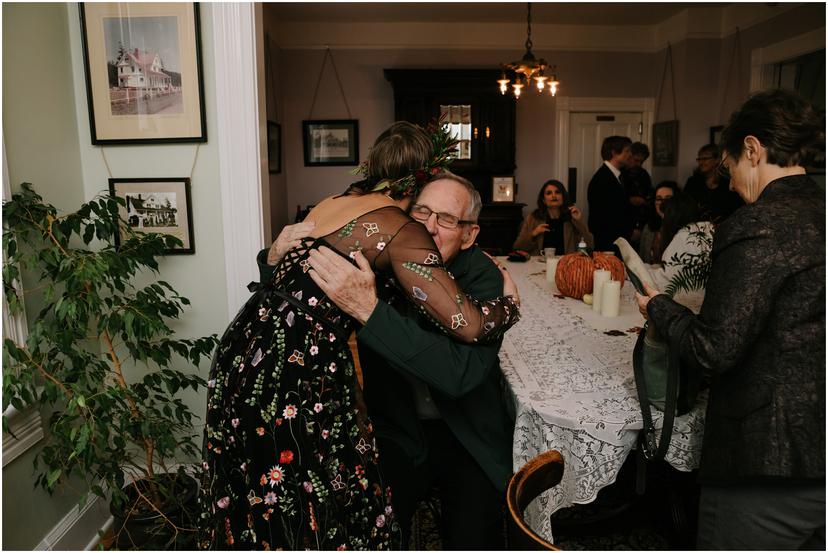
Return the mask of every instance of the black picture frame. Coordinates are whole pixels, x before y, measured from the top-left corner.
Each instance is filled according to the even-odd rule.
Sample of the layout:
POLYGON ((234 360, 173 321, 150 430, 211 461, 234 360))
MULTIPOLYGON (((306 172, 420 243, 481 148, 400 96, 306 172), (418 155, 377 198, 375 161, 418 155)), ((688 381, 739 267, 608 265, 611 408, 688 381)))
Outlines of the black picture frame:
POLYGON ((724 125, 713 126, 709 127, 709 144, 714 144, 718 146, 719 142, 721 138, 721 134, 724 128, 724 125))
POLYGON ((348 120, 306 120, 302 122, 304 162, 304 166, 355 166, 359 164, 359 143, 358 120, 350 119, 348 120), (322 144, 323 140, 327 140, 327 144, 322 144))
POLYGON ((679 124, 678 120, 653 123, 653 135, 652 162, 653 166, 667 166, 671 167, 676 166, 678 155, 678 128, 679 124))
POLYGON ((281 151, 282 142, 281 131, 281 125, 271 121, 267 121, 268 157, 268 169, 270 174, 277 174, 281 173, 282 160, 281 151))
POLYGON ((200 12, 198 3, 79 3, 81 35, 91 139, 92 145, 111 145, 207 142, 207 135, 200 30, 200 12), (161 57, 161 49, 174 54, 161 57), (156 45, 157 50, 148 50, 147 44, 156 45))
MULTIPOLYGON (((134 232, 155 232, 174 235, 183 241, 183 247, 165 250, 166 255, 195 254, 191 195, 190 190, 190 179, 174 177, 151 178, 109 178, 110 196, 123 198, 127 205, 120 207, 121 215, 134 232), (152 205, 145 205, 151 197, 152 205)), ((115 236, 116 247, 120 247, 121 233, 115 236)))

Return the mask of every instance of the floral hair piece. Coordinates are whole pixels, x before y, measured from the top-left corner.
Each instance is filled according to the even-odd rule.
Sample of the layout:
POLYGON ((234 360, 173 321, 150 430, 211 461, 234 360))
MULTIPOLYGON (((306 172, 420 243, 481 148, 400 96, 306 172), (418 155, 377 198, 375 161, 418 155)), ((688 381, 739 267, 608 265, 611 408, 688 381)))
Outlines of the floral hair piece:
MULTIPOLYGON (((447 170, 456 157, 455 148, 459 141, 450 134, 448 126, 443 124, 443 119, 438 120, 432 120, 425 129, 431 140, 432 146, 432 156, 422 167, 406 175, 395 180, 383 179, 376 183, 370 190, 375 192, 389 189, 394 197, 415 196, 432 176, 447 170)), ((352 172, 352 174, 362 174, 364 178, 363 182, 368 181, 372 178, 368 173, 367 161, 363 161, 361 165, 352 172)))

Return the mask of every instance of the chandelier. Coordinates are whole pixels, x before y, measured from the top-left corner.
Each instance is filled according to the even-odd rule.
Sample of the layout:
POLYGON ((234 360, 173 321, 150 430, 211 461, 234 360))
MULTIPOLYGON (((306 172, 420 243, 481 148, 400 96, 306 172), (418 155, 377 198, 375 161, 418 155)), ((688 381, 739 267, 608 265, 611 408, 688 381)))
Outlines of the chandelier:
POLYGON ((545 71, 549 66, 545 59, 536 59, 532 52, 531 27, 531 1, 527 5, 527 36, 525 44, 526 52, 521 60, 506 64, 501 64, 502 74, 498 81, 501 93, 505 95, 510 84, 515 98, 519 98, 524 87, 529 87, 533 81, 538 92, 543 92, 547 85, 552 96, 556 96, 559 83, 555 71, 557 66, 552 66, 550 76, 545 75, 545 71), (506 74, 507 70, 515 73, 514 83, 510 81, 506 74))

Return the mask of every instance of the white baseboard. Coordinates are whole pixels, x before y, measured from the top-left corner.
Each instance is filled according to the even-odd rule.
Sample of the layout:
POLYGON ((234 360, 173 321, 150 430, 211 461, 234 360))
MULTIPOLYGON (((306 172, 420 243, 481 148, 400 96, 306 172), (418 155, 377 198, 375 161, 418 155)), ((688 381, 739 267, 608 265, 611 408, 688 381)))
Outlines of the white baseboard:
POLYGON ((108 507, 108 501, 97 496, 91 494, 83 507, 75 506, 41 541, 34 549, 42 551, 91 550, 97 546, 99 539, 98 530, 105 529, 111 524, 111 517, 108 507))

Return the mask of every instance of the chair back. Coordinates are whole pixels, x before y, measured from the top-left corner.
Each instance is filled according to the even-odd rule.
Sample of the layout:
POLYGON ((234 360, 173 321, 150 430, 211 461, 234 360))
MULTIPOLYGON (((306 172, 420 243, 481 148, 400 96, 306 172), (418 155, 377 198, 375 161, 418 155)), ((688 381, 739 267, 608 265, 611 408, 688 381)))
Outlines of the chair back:
POLYGON ((564 470, 564 462, 560 452, 551 450, 537 456, 529 461, 511 477, 507 487, 507 508, 509 512, 509 545, 511 550, 561 550, 542 538, 529 527, 524 520, 523 514, 530 502, 536 498, 543 492, 559 484, 562 478, 564 470))

